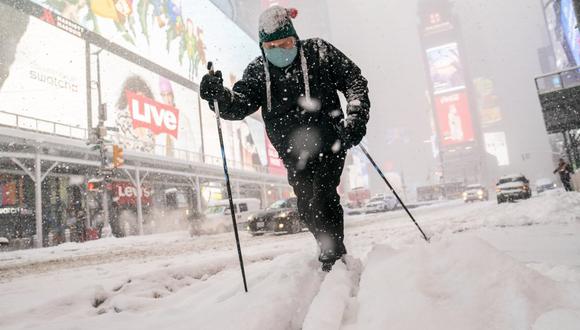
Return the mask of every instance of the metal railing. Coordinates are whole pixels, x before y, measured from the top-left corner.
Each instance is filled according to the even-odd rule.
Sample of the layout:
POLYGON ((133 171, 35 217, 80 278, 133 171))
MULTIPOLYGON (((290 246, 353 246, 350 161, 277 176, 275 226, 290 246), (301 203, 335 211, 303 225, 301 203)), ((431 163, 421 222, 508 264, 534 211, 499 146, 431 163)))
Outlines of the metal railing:
MULTIPOLYGON (((29 131, 80 140, 88 140, 87 129, 36 118, 3 111, 0 111, 0 126, 12 127, 29 131)), ((134 148, 128 147, 127 149, 147 154, 170 158, 190 162, 194 162, 220 166, 222 165, 222 157, 205 154, 205 156, 198 152, 175 148, 169 148, 165 145, 155 144, 149 144, 146 150, 139 151, 138 148, 134 148)), ((230 159, 228 159, 228 166, 233 169, 246 170, 258 173, 268 173, 268 166, 250 165, 230 159)), ((129 145, 144 145, 146 144, 142 141, 121 137, 117 132, 109 132, 109 138, 122 144, 126 143, 129 145)))
MULTIPOLYGON (((210 165, 223 166, 222 158, 218 156, 208 155, 204 155, 198 152, 171 147, 160 144, 146 144, 141 141, 127 138, 115 132, 108 132, 108 138, 117 143, 130 150, 163 157, 167 157, 184 161, 202 163, 210 165), (143 145, 145 150, 139 150, 139 148, 132 148, 131 145, 143 145)), ((228 158, 227 160, 229 168, 239 170, 246 170, 258 173, 268 173, 268 167, 259 165, 251 165, 228 158)))
POLYGON ((578 66, 556 72, 551 73, 536 77, 535 80, 536 87, 538 94, 543 94, 552 92, 573 87, 580 86, 580 66, 578 66))
POLYGON ((29 131, 30 131, 75 139, 83 140, 87 139, 87 131, 86 129, 51 121, 39 119, 33 117, 21 115, 3 111, 0 111, 0 126, 13 127, 29 131))

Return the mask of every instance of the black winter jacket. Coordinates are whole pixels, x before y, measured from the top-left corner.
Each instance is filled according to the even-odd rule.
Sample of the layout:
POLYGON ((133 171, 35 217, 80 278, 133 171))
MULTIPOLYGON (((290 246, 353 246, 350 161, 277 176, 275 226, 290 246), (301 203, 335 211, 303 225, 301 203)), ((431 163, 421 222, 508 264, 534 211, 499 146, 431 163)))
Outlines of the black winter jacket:
POLYGON ((232 91, 227 90, 224 96, 219 100, 220 116, 225 119, 240 120, 261 108, 268 136, 281 157, 286 163, 295 161, 300 157, 310 157, 337 151, 336 143, 339 139, 335 126, 344 118, 337 91, 342 92, 348 102, 347 115, 356 116, 361 130, 365 130, 369 115, 370 101, 368 95, 367 80, 361 75, 361 71, 350 59, 331 44, 321 39, 307 39, 298 42, 298 46, 303 48, 308 68, 310 92, 312 99, 320 101, 319 110, 304 105, 305 86, 301 64, 300 51, 292 64, 284 68, 279 68, 268 63, 271 83, 271 111, 267 108, 266 77, 263 57, 258 57, 249 64, 244 73, 242 79, 234 84, 232 91))

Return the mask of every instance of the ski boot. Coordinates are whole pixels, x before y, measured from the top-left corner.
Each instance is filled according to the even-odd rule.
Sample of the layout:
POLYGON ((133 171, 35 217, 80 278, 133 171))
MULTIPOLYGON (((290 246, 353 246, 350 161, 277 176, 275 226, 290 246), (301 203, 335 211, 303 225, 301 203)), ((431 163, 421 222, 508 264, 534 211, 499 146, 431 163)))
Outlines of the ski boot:
POLYGON ((332 246, 325 248, 321 245, 321 251, 319 256, 319 260, 322 265, 322 270, 325 272, 329 272, 337 260, 342 259, 343 256, 346 255, 346 249, 342 242, 338 247, 332 246))
POLYGON ((330 272, 330 271, 337 260, 340 259, 340 255, 339 257, 334 251, 329 250, 324 253, 321 253, 319 257, 319 262, 320 260, 321 264, 322 271, 326 272, 330 272))

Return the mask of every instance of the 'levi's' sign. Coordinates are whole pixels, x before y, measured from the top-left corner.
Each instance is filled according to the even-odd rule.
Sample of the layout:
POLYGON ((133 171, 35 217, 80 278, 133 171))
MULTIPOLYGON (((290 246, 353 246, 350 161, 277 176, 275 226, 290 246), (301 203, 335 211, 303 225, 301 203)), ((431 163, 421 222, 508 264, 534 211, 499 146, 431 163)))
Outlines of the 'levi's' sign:
POLYGON ((147 97, 130 91, 126 91, 126 95, 129 106, 129 111, 131 115, 134 129, 141 127, 150 129, 154 135, 164 133, 171 135, 177 138, 178 130, 179 110, 169 105, 160 103, 147 97))

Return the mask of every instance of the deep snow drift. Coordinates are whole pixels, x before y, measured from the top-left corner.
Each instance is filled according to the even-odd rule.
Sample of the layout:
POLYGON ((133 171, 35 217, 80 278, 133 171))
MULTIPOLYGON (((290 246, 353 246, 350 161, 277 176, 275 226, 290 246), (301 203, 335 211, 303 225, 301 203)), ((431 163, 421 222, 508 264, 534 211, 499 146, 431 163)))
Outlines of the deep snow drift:
MULTIPOLYGON (((467 235, 460 237, 451 237, 429 245, 418 245, 403 251, 394 250, 385 245, 376 247, 370 254, 361 280, 358 298, 359 310, 356 329, 378 329, 386 327, 394 329, 530 329, 539 317, 554 310, 573 309, 580 311, 580 286, 576 284, 560 283, 545 277, 495 249, 475 236, 467 235)), ((576 320, 580 326, 580 317, 576 320)))
POLYGON ((374 216, 361 216, 347 219, 346 241, 350 252, 345 265, 339 262, 329 274, 320 272, 313 241, 309 234, 253 238, 243 233, 242 238, 250 293, 244 293, 231 237, 223 234, 189 239, 185 233, 113 240, 37 250, 0 253, 0 267, 24 267, 29 274, 0 278, 0 329, 69 329, 124 329, 131 328, 154 329, 531 329, 580 329, 580 193, 555 193, 512 204, 481 203, 464 205, 456 202, 413 210, 418 220, 433 237, 430 244, 423 242, 415 228, 401 211, 374 216), (56 254, 70 262, 54 269, 36 268, 25 262, 28 257, 36 263, 54 263, 56 254), (73 263, 87 257, 104 259, 102 263, 73 263), (113 253, 124 257, 117 261, 105 257, 113 253))

